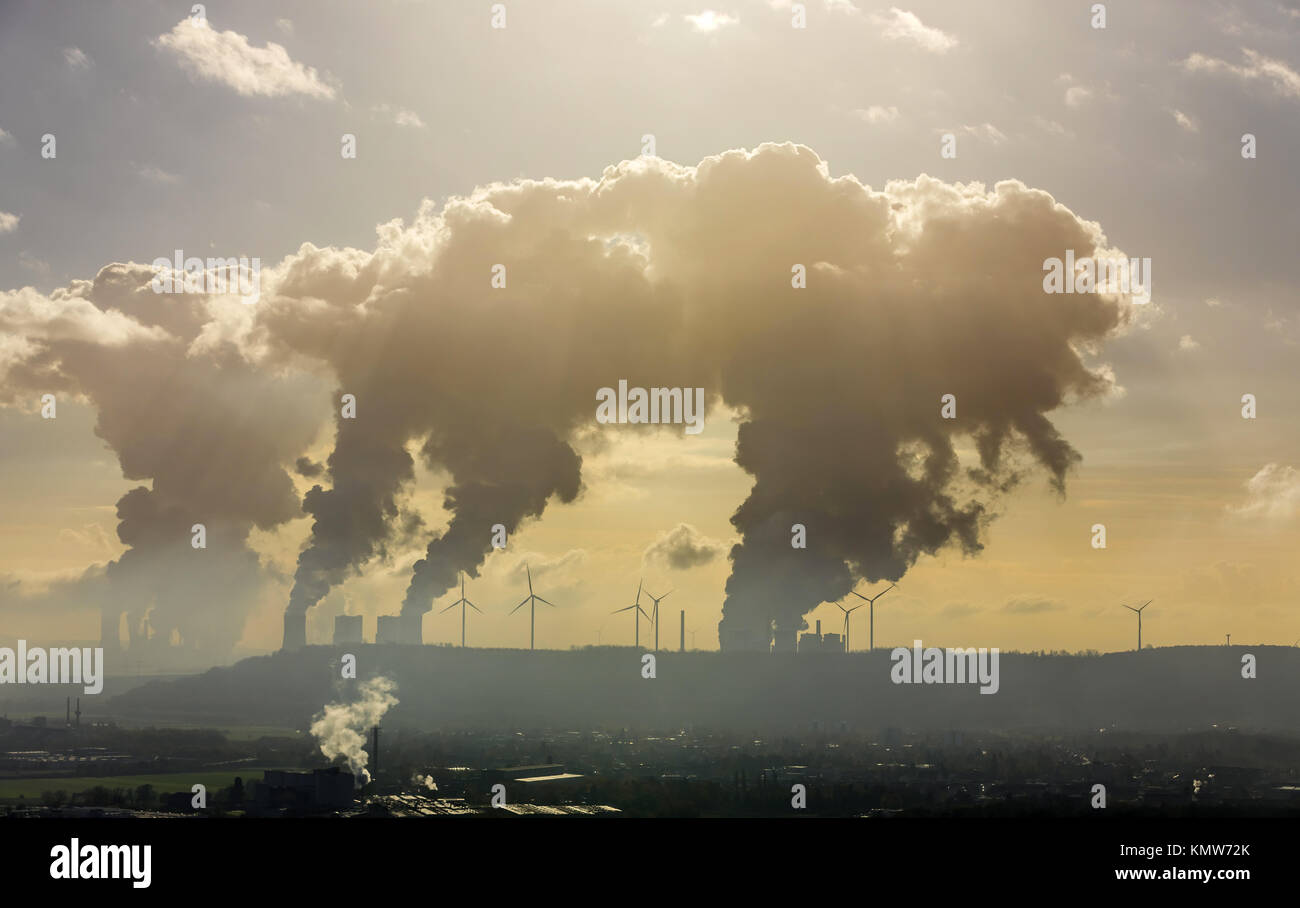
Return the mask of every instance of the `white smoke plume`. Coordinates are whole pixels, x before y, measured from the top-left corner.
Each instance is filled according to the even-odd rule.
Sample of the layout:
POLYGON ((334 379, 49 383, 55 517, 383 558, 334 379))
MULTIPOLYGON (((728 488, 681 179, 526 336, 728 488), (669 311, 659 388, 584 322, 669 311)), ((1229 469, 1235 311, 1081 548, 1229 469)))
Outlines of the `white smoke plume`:
POLYGON ((376 724, 388 710, 399 702, 394 693, 396 684, 385 676, 377 676, 360 684, 360 698, 354 702, 328 704, 314 719, 310 728, 311 734, 319 740, 322 754, 331 761, 342 756, 360 785, 371 780, 368 769, 369 755, 366 749, 368 730, 376 724))

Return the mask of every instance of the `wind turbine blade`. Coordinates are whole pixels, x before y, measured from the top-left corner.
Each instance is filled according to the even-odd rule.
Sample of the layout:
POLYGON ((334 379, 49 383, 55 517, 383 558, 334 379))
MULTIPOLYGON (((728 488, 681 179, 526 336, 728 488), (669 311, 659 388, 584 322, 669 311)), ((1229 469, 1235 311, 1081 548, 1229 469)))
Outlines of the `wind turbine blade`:
POLYGON ((615 610, 609 614, 616 614, 630 610, 634 608, 638 608, 638 606, 635 605, 615 610))
POLYGON ((530 595, 534 592, 531 583, 531 578, 530 567, 526 564, 526 570, 528 581, 528 586, 530 591, 530 595))
POLYGON ((531 597, 527 597, 508 614, 512 615, 529 602, 531 597))
POLYGON ((865 601, 872 601, 867 597, 860 594, 855 591, 851 590, 850 593, 865 601))
POLYGON ((643 582, 643 577, 639 582, 637 595, 636 599, 636 603, 639 604, 639 598, 641 594, 642 590, 643 582))
POLYGON ((441 610, 440 613, 441 614, 454 608, 461 603, 456 602, 441 610))
POLYGON ((472 603, 466 600, 466 604, 468 604, 470 608, 474 609, 477 613, 483 614, 483 612, 476 606, 472 603))
POLYGON ((539 596, 535 597, 539 601, 540 601, 552 607, 556 607, 554 604, 543 598, 539 596))

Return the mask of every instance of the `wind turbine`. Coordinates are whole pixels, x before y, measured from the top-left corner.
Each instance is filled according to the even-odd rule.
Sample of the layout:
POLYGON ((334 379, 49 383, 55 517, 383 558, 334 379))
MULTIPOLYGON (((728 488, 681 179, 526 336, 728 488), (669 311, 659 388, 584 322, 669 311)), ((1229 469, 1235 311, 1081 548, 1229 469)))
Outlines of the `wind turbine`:
POLYGON ((462 647, 465 647, 465 616, 466 618, 465 605, 482 614, 481 610, 466 598, 464 594, 464 575, 462 572, 461 577, 461 595, 460 599, 442 610, 440 614, 450 610, 459 605, 462 609, 462 647))
POLYGON ((866 597, 852 590, 849 592, 870 604, 869 613, 870 617, 869 632, 869 649, 874 650, 874 605, 875 601, 886 593, 895 588, 896 584, 891 583, 890 587, 873 597, 866 597))
POLYGON ((1134 612, 1138 615, 1138 650, 1140 653, 1141 647, 1141 640, 1142 610, 1146 608, 1154 600, 1149 600, 1137 609, 1126 605, 1124 607, 1134 612))
POLYGON ((526 564, 526 571, 528 579, 529 595, 508 614, 512 615, 526 604, 530 604, 530 650, 535 649, 535 604, 539 601, 554 608, 554 604, 541 597, 534 594, 531 582, 531 576, 530 569, 526 564))
POLYGON ((851 613, 862 606, 860 605, 847 609, 837 601, 835 604, 844 612, 844 623, 843 627, 844 643, 845 653, 850 651, 849 641, 850 625, 850 617, 851 613))
POLYGON ((670 589, 669 593, 663 594, 662 596, 656 597, 647 592, 647 596, 654 602, 650 619, 654 627, 655 651, 657 652, 659 648, 658 640, 659 636, 658 619, 658 613, 659 603, 663 598, 667 598, 674 590, 670 589))
POLYGON ((633 605, 627 607, 614 610, 611 614, 617 614, 625 611, 634 610, 635 634, 635 641, 634 645, 639 646, 639 621, 641 616, 649 617, 639 605, 639 598, 641 594, 643 581, 640 581, 638 587, 637 598, 633 605))

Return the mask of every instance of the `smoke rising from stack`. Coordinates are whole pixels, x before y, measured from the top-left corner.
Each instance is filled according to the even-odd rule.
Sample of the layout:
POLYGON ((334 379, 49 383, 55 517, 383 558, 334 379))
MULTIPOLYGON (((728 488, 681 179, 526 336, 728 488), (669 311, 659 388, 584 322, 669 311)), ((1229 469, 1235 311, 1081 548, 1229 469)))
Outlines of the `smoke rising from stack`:
MULTIPOLYGON (((1020 182, 957 186, 924 176, 872 190, 850 176, 835 178, 810 148, 786 144, 714 155, 692 168, 648 157, 607 168, 599 180, 524 180, 484 187, 439 209, 426 201, 411 224, 382 224, 374 252, 306 246, 263 275, 263 298, 254 311, 220 306, 166 327, 129 309, 77 311, 72 318, 128 338, 134 356, 175 348, 194 369, 178 336, 202 336, 203 362, 215 358, 222 375, 243 375, 253 395, 274 376, 325 373, 334 391, 336 441, 322 481, 301 504, 314 523, 298 563, 287 614, 300 615, 386 549, 401 530, 400 502, 414 477, 413 446, 429 469, 450 478, 443 502, 450 518, 414 569, 401 611, 421 615, 465 573, 476 577, 498 522, 512 532, 555 500, 572 502, 582 490, 576 436, 593 431, 596 391, 625 378, 632 387, 704 387, 711 410, 722 402, 742 418, 735 460, 755 481, 732 521, 738 531, 720 635, 725 647, 796 633, 809 609, 844 595, 856 580, 897 580, 921 556, 951 547, 975 554, 999 495, 1037 467, 1059 492, 1078 454, 1047 419, 1062 404, 1108 394, 1114 379, 1088 357, 1132 318, 1129 300, 1092 294, 1044 295, 1042 262, 1072 248, 1078 257, 1107 252, 1100 228, 1020 182), (342 393, 357 395, 357 419, 337 418, 342 393), (940 397, 956 394, 958 419, 940 419, 940 397), (807 549, 791 548, 791 525, 807 527, 807 549), (507 289, 491 287, 492 266, 507 266, 507 289), (807 289, 792 289, 791 268, 807 270, 807 289)), ((276 510, 263 516, 242 493, 235 527, 286 520, 287 466, 303 455, 309 442, 290 432, 252 433, 255 455, 224 439, 231 420, 203 416, 234 463, 222 467, 269 489, 276 510)), ((149 437, 202 429, 178 405, 138 430, 149 437)), ((209 498, 182 484, 165 483, 178 523, 209 498)), ((52 355, 18 358, 21 368, 63 371, 52 355)), ((106 341, 80 341, 77 351, 103 359, 106 341)), ((157 477, 168 465, 150 460, 128 474, 157 477)), ((168 456, 193 457, 189 444, 172 443, 168 456)), ((654 427, 617 426, 603 432, 655 431, 654 427)), ((274 419, 260 411, 247 417, 257 426, 274 419)), ((233 475, 205 487, 221 494, 233 475)))
POLYGON ((378 722, 388 710, 400 701, 393 693, 396 689, 395 683, 386 677, 381 676, 365 680, 359 687, 359 699, 354 702, 328 704, 313 720, 309 732, 319 741, 322 754, 331 761, 340 757, 346 760, 349 769, 362 786, 371 779, 368 769, 369 755, 365 748, 367 731, 378 722))
POLYGON ((167 646, 175 632, 185 648, 203 660, 223 659, 239 639, 267 578, 246 538, 254 528, 269 529, 299 514, 298 496, 283 463, 311 442, 321 419, 311 375, 270 372, 246 358, 236 342, 218 329, 240 317, 238 300, 204 295, 157 295, 149 287, 154 271, 146 265, 112 264, 102 269, 93 281, 77 281, 45 297, 28 288, 0 294, 0 335, 14 343, 0 343, 0 404, 26 406, 45 392, 55 394, 62 412, 84 400, 96 409, 95 434, 116 453, 124 478, 149 483, 128 490, 117 503, 118 537, 128 550, 101 570, 88 570, 76 587, 79 601, 99 604, 107 646, 116 650, 119 619, 126 613, 132 647, 167 646), (205 525, 207 549, 191 548, 191 527, 198 522, 205 525))

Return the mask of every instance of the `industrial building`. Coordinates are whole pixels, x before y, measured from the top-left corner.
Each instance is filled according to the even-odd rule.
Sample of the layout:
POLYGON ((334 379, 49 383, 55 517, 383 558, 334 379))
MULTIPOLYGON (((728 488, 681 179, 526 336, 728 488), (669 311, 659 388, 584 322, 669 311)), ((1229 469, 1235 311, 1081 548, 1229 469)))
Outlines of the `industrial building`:
POLYGON ((821 620, 816 620, 815 631, 811 633, 804 633, 800 635, 798 649, 799 653, 839 653, 844 652, 843 637, 837 633, 821 634, 821 620))
POLYGON ((363 643, 363 616, 357 615, 340 615, 335 617, 333 641, 335 645, 352 644, 358 644, 363 643))
POLYGON ((266 770, 262 781, 253 783, 250 814, 293 813, 312 813, 336 810, 352 806, 355 795, 355 777, 338 766, 305 772, 266 770))

